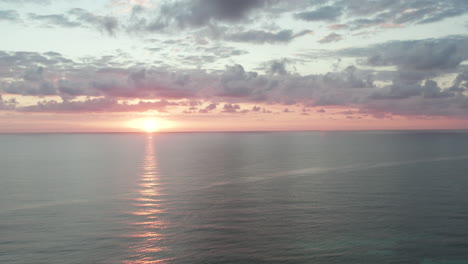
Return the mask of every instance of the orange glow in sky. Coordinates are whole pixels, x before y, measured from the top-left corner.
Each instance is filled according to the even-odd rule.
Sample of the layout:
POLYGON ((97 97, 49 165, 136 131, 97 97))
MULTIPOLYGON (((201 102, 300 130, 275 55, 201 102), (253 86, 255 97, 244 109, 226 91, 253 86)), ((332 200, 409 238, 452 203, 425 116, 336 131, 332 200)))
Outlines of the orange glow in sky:
POLYGON ((152 133, 158 130, 158 123, 154 120, 153 119, 149 119, 144 122, 144 130, 149 133, 152 133))
POLYGON ((124 128, 125 127, 149 133, 160 132, 158 131, 169 129, 173 127, 173 126, 172 122, 159 118, 147 117, 149 118, 143 118, 135 119, 128 121, 124 124, 124 128))

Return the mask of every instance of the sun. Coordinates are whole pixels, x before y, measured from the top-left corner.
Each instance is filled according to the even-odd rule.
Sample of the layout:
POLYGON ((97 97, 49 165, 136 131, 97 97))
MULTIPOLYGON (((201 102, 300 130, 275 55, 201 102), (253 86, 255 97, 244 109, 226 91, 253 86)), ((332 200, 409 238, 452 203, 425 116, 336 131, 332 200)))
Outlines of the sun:
POLYGON ((132 129, 132 131, 140 131, 150 133, 165 131, 175 126, 174 122, 167 120, 163 118, 155 117, 151 117, 146 117, 129 120, 126 122, 126 126, 132 129))
POLYGON ((143 130, 144 130, 149 133, 151 133, 155 132, 159 129, 158 124, 155 119, 147 119, 149 120, 145 120, 143 124, 143 130))

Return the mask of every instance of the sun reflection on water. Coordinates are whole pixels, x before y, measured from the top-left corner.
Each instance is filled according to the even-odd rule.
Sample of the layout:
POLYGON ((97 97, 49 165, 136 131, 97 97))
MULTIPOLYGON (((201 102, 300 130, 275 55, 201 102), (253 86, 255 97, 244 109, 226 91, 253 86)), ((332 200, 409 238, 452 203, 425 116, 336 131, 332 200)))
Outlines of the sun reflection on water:
POLYGON ((160 231, 168 226, 160 216, 165 213, 165 209, 162 203, 165 200, 161 198, 161 192, 164 189, 161 187, 159 174, 152 136, 150 135, 147 139, 145 150, 145 156, 142 163, 141 174, 139 178, 139 182, 135 190, 138 196, 132 200, 134 209, 130 214, 136 217, 136 221, 130 223, 134 232, 128 236, 136 241, 131 247, 131 257, 122 263, 131 264, 168 263, 171 259, 167 257, 167 250, 164 246, 165 235, 160 231))

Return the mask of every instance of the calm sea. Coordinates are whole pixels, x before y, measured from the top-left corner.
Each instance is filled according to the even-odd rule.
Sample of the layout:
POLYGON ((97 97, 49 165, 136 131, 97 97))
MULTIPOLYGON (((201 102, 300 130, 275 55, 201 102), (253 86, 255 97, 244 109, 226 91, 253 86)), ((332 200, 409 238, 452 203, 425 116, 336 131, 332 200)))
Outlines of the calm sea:
POLYGON ((187 133, 161 134, 0 134, 0 263, 66 264, 71 263, 304 263, 324 264, 383 263, 452 264, 468 263, 468 132, 417 132, 408 132, 187 133))

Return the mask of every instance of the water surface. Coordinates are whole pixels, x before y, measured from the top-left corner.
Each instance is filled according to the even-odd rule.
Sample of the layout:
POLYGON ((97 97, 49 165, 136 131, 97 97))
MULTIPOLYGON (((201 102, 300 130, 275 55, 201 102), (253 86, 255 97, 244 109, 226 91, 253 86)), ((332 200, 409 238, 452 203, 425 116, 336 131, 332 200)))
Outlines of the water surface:
POLYGON ((0 263, 283 263, 393 263, 450 264, 468 263, 468 133, 439 131, 429 132, 408 132, 187 133, 171 134, 74 134, 0 135, 0 263))

